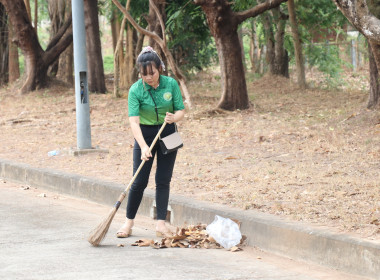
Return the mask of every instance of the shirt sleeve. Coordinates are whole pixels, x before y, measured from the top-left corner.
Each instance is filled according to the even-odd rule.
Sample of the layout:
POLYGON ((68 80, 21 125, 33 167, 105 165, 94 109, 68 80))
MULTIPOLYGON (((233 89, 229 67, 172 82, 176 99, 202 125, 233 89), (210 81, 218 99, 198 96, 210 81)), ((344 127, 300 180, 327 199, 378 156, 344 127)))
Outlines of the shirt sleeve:
POLYGON ((140 103, 137 97, 137 94, 136 87, 132 86, 129 91, 128 98, 128 116, 130 117, 135 116, 139 116, 140 103))
POLYGON ((172 85, 173 89, 173 105, 174 111, 179 111, 185 109, 185 107, 183 103, 182 95, 178 84, 176 80, 173 79, 172 85))

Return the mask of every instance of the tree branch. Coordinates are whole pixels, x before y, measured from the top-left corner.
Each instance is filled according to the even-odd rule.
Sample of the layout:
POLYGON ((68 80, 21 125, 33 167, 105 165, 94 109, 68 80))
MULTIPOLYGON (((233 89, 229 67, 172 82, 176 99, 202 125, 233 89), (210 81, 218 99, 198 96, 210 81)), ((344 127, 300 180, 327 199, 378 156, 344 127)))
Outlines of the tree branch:
POLYGON ((149 31, 141 27, 133 18, 125 8, 121 5, 119 1, 115 0, 112 0, 112 1, 119 9, 124 15, 127 19, 138 32, 147 36, 152 37, 155 41, 159 40, 162 41, 162 39, 155 33, 149 31))
POLYGON ((54 37, 52 38, 47 47, 45 51, 49 51, 53 46, 55 46, 65 33, 70 26, 71 26, 72 20, 72 16, 71 13, 69 17, 67 20, 64 24, 58 31, 54 37))
POLYGON ((358 0, 354 1, 350 0, 332 0, 343 14, 350 22, 353 26, 357 29, 366 37, 380 44, 380 20, 374 16, 369 12, 367 4, 365 0, 358 0))
POLYGON ((70 31, 56 44, 51 48, 47 51, 45 51, 44 56, 43 58, 45 62, 49 65, 54 62, 67 47, 72 43, 73 39, 73 33, 74 32, 70 31))
POLYGON ((159 20, 162 31, 162 37, 164 45, 166 46, 166 38, 165 27, 161 14, 158 9, 154 2, 152 1, 154 0, 149 0, 149 2, 156 14, 159 20))
POLYGON ((259 4, 252 8, 241 12, 237 12, 235 13, 238 23, 240 23, 249 18, 258 16, 266 11, 276 7, 280 5, 282 3, 288 1, 286 0, 267 0, 266 2, 259 4))

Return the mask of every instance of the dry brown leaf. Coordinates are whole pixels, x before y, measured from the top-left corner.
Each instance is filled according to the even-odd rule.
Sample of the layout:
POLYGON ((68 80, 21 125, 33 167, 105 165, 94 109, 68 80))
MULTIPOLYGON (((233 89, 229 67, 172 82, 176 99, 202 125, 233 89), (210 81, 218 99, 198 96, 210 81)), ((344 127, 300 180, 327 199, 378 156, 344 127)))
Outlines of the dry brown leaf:
POLYGON ((154 244, 154 241, 150 239, 141 239, 136 241, 134 241, 136 242, 130 245, 134 246, 138 246, 141 247, 150 246, 153 242, 154 244))
POLYGON ((236 246, 232 246, 234 247, 230 248, 230 251, 233 252, 241 251, 242 249, 236 246))
POLYGON ((223 159, 227 160, 238 159, 237 157, 233 156, 229 156, 223 159))

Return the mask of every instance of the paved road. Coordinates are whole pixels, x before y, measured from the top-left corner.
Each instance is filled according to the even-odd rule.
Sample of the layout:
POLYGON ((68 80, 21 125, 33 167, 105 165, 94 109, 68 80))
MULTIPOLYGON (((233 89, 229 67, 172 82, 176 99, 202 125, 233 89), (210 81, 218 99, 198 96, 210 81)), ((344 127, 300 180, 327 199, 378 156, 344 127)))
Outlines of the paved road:
POLYGON ((97 225, 111 208, 105 206, 32 188, 23 191, 23 186, 7 182, 0 181, 0 279, 36 279, 40 280, 51 279, 138 279, 160 279, 191 280, 208 279, 213 280, 232 279, 236 280, 251 279, 311 280, 316 279, 333 280, 356 280, 363 279, 320 267, 274 256, 253 248, 246 248, 241 252, 232 253, 223 249, 181 249, 177 248, 156 250, 149 247, 133 247, 129 245, 140 238, 154 238, 154 223, 150 218, 138 216, 133 236, 127 239, 117 239, 114 234, 123 221, 124 209, 119 209, 108 234, 101 247, 92 247, 86 240, 89 231, 97 225), (125 247, 117 247, 122 243, 125 247))

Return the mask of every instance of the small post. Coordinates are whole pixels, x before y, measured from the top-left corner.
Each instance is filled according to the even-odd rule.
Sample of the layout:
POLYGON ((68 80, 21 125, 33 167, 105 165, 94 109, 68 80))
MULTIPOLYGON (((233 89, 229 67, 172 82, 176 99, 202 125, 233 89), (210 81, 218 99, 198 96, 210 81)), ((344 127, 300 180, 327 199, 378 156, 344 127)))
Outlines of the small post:
POLYGON ((356 55, 355 40, 351 40, 351 56, 353 68, 353 71, 356 72, 357 68, 356 59, 356 55))
POLYGON ((77 131, 77 147, 79 150, 84 149, 91 149, 91 138, 90 115, 89 99, 87 79, 87 68, 86 45, 86 37, 84 19, 84 7, 83 0, 72 0, 72 15, 73 35, 74 57, 75 85, 76 107, 77 131))
POLYGON ((356 72, 357 68, 357 61, 356 46, 356 41, 358 37, 359 33, 358 31, 349 31, 347 32, 351 40, 351 52, 350 50, 351 56, 351 60, 353 68, 353 71, 356 72))

